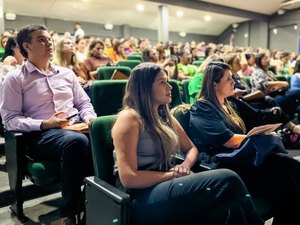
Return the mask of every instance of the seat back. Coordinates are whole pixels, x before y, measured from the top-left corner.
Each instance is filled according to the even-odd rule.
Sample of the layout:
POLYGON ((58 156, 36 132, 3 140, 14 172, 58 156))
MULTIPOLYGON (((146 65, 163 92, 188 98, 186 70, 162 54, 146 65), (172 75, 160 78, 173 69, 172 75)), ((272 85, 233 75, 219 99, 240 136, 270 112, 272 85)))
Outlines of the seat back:
POLYGON ((247 77, 249 76, 245 77, 244 76, 244 80, 248 87, 251 89, 251 77, 247 77))
POLYGON ((198 67, 201 66, 202 62, 203 64, 203 60, 196 60, 192 62, 192 64, 198 67))
POLYGON ((127 58, 127 60, 138 60, 142 62, 143 60, 142 61, 142 56, 138 55, 128 55, 127 58))
POLYGON ((123 66, 107 66, 103 67, 99 67, 96 75, 96 79, 99 80, 107 80, 111 79, 112 76, 115 70, 117 70, 121 72, 129 77, 131 72, 131 69, 129 67, 123 66))
POLYGON ((120 60, 118 63, 119 66, 123 66, 130 67, 132 69, 136 66, 140 64, 142 62, 139 60, 120 60))
POLYGON ((93 82, 92 86, 91 101, 94 107, 97 116, 110 115, 118 113, 118 112, 122 107, 122 101, 124 94, 125 88, 127 81, 128 80, 100 80, 102 81, 97 81, 93 82))
POLYGON ((106 116, 102 116, 95 119, 92 123, 89 128, 90 132, 91 146, 92 150, 93 162, 95 172, 95 176, 111 184, 112 184, 114 180, 113 171, 114 162, 113 155, 113 149, 114 149, 111 136, 111 129, 115 120, 117 116, 115 115, 110 115, 106 116))
POLYGON ((182 93, 183 99, 182 98, 183 102, 189 104, 190 102, 189 90, 188 88, 190 81, 190 79, 185 79, 187 80, 183 80, 182 83, 182 87, 183 95, 182 93))
POLYGON ((169 82, 172 87, 172 102, 170 104, 170 109, 174 108, 176 106, 182 104, 181 93, 179 85, 177 80, 170 80, 169 82))

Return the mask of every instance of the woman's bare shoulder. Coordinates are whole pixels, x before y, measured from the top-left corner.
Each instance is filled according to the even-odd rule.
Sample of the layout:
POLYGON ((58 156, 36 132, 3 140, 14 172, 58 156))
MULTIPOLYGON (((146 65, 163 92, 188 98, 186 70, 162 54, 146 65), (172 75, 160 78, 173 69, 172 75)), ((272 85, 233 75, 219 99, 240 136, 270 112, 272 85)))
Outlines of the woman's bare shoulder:
POLYGON ((119 125, 129 127, 129 128, 140 127, 141 122, 139 114, 133 109, 124 109, 119 113, 117 117, 116 124, 114 125, 119 125))

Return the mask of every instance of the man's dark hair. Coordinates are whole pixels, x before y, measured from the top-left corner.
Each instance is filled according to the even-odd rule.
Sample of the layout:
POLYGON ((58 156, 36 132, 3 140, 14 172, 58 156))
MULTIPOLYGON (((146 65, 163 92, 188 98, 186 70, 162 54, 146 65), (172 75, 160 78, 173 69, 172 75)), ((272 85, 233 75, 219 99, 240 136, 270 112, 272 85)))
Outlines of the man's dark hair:
POLYGON ((17 42, 20 49, 21 54, 26 58, 28 58, 28 54, 26 50, 23 47, 23 43, 30 43, 31 41, 31 33, 35 31, 42 30, 48 31, 47 30, 47 28, 43 25, 39 25, 31 24, 33 25, 28 25, 22 28, 18 33, 17 38, 17 42))

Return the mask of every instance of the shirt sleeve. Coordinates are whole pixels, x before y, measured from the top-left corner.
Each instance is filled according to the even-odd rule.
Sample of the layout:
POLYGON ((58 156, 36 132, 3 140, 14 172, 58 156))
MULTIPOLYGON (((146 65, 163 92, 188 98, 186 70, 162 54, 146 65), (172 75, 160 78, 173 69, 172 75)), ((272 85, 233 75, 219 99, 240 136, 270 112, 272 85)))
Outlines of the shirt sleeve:
POLYGON ((224 145, 234 134, 231 130, 227 128, 223 118, 221 116, 216 110, 217 110, 212 104, 198 101, 192 106, 191 112, 191 116, 190 120, 191 126, 191 130, 194 141, 197 146, 216 147, 220 147, 224 145))
POLYGON ((254 71, 251 77, 252 85, 252 91, 260 90, 261 91, 265 93, 267 93, 268 89, 267 91, 268 82, 266 74, 261 70, 258 70, 258 69, 254 71))
POLYGON ((40 130, 40 126, 43 120, 37 119, 33 119, 29 117, 25 117, 22 110, 23 109, 22 88, 21 82, 17 75, 19 70, 15 70, 8 73, 5 80, 0 89, 0 104, 1 114, 2 120, 4 125, 7 130, 28 132, 33 131, 40 130))
POLYGON ((96 117, 96 114, 92 105, 90 99, 84 90, 81 86, 74 73, 73 89, 74 99, 74 107, 80 112, 80 116, 83 121, 86 116, 90 116, 91 115, 96 117))

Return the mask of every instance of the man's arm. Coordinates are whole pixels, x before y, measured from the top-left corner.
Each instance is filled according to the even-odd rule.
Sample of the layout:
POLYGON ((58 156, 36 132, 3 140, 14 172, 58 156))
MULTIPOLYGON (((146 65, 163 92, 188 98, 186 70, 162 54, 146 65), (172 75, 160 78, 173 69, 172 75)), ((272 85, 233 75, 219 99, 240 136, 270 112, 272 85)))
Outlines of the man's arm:
POLYGON ((42 122, 42 120, 33 119, 29 117, 25 117, 22 110, 23 106, 22 86, 20 79, 17 74, 21 70, 15 70, 8 73, 6 78, 0 89, 0 109, 2 120, 4 125, 7 130, 24 131, 28 132, 35 130, 40 130, 40 126, 42 122))
POLYGON ((90 99, 79 83, 75 78, 74 81, 73 85, 74 103, 74 107, 79 111, 81 119, 88 124, 94 119, 97 117, 97 116, 91 103, 91 101, 90 99))

